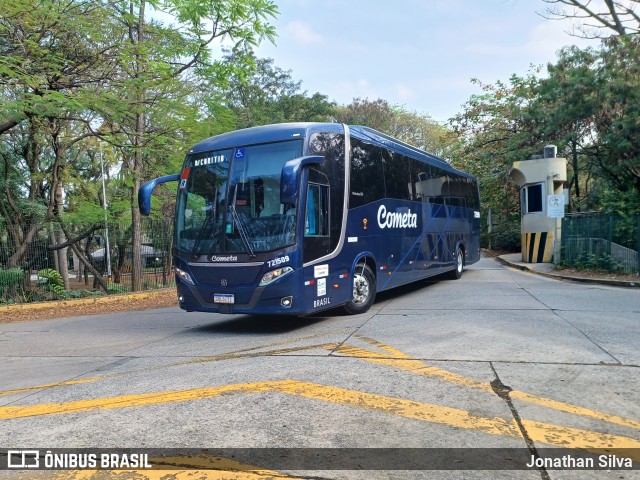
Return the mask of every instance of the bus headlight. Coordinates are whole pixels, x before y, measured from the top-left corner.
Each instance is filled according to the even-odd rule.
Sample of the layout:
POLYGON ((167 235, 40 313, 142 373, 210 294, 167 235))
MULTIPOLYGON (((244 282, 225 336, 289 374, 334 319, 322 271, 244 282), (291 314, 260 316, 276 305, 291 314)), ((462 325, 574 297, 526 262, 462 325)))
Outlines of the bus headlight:
POLYGON ((268 272, 263 276, 261 282, 260 280, 259 286, 265 286, 270 284, 276 280, 292 272, 293 272, 293 268, 289 266, 285 266, 268 272))
POLYGON ((195 284, 190 275, 186 272, 176 267, 175 272, 179 278, 183 280, 186 283, 191 285, 195 285, 195 284))

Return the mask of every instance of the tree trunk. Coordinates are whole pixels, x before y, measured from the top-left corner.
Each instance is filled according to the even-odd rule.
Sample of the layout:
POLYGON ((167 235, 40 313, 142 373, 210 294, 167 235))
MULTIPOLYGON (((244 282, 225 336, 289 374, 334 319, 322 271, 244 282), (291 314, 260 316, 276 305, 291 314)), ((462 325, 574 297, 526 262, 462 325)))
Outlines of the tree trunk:
POLYGON ((141 227, 141 215, 137 205, 137 194, 140 187, 140 180, 142 160, 141 162, 142 151, 141 148, 137 148, 136 151, 134 167, 134 185, 132 189, 132 250, 132 291, 140 291, 142 288, 142 258, 141 227))
MULTIPOLYGON (((57 250, 56 255, 57 270, 61 275, 63 279, 64 290, 70 290, 68 266, 68 249, 67 247, 57 250)), ((59 180, 56 186, 55 199, 56 204, 60 210, 60 214, 63 207, 63 195, 62 182, 59 180)), ((58 232, 57 233, 54 228, 54 233, 56 244, 61 244, 66 241, 66 237, 62 231, 58 232)))
POLYGON ((71 247, 74 253, 78 256, 80 260, 84 265, 87 271, 94 275, 94 281, 107 293, 107 286, 106 282, 104 278, 98 270, 93 266, 91 262, 82 250, 74 243, 71 247))
MULTIPOLYGON (((36 234, 42 227, 42 223, 35 223, 37 224, 32 224, 16 250, 12 256, 8 259, 7 264, 7 268, 12 268, 20 266, 24 261, 25 256, 28 248, 33 241, 36 234)), ((30 269, 30 266, 26 267, 30 269)))
MULTIPOLYGON (((139 86, 136 101, 135 133, 134 138, 133 184, 131 200, 132 218, 132 291, 142 291, 142 270, 141 217, 138 207, 137 197, 140 186, 143 162, 143 151, 145 131, 145 95, 144 86, 139 86)), ((145 7, 145 0, 139 2, 137 28, 135 37, 138 48, 140 49, 144 41, 145 7)), ((145 72, 143 61, 143 56, 139 49, 136 54, 136 78, 141 79, 145 72)))
MULTIPOLYGON (((49 225, 49 240, 51 244, 55 245, 58 243, 58 239, 54 230, 54 229, 53 225, 49 225)), ((53 268, 54 270, 59 271, 59 258, 58 251, 53 252, 53 259, 54 263, 53 268)))
POLYGON ((574 178, 574 189, 577 200, 577 212, 581 211, 581 200, 580 195, 581 193, 579 181, 579 169, 577 147, 577 142, 573 139, 571 143, 572 155, 572 162, 574 178))
MULTIPOLYGON (((57 251, 58 263, 59 267, 58 270, 62 277, 65 290, 70 290, 69 274, 68 267, 68 247, 66 247, 57 251)), ((58 243, 62 243, 65 241, 65 237, 63 233, 59 233, 57 237, 58 243)))

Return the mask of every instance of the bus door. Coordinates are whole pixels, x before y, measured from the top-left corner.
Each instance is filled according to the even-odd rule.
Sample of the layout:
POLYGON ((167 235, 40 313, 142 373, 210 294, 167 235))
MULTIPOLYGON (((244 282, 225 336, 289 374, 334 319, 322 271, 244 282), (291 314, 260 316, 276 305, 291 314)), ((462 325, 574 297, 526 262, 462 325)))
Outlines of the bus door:
MULTIPOLYGON (((304 263, 308 263, 330 254, 330 225, 330 191, 328 177, 323 173, 311 167, 308 172, 304 211, 304 226, 302 246, 304 263)), ((329 284, 329 268, 328 264, 318 264, 305 268, 304 274, 307 302, 313 308, 325 307, 331 304, 329 284)))

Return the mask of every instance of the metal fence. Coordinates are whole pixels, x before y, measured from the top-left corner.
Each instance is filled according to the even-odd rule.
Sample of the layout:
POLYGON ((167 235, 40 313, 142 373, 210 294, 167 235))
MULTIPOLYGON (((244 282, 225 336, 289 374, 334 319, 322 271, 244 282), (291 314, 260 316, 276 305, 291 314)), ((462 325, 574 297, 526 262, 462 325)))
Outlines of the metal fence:
MULTIPOLYGON (((0 229, 0 304, 24 303, 38 301, 66 299, 128 292, 132 290, 132 230, 130 221, 100 225, 88 235, 74 244, 92 268, 88 268, 71 247, 56 250, 52 247, 63 244, 67 239, 57 224, 45 225, 40 229, 16 267, 8 268, 9 259, 16 253, 17 246, 5 228, 0 229), (107 287, 106 293, 100 285, 100 277, 107 287)), ((175 285, 171 252, 173 244, 173 224, 171 219, 156 219, 143 217, 141 224, 142 290, 148 290, 175 285)), ((67 231, 72 237, 92 229, 90 225, 69 225, 67 231)))
POLYGON ((585 270, 600 270, 615 273, 636 274, 640 273, 640 215, 629 217, 622 217, 609 214, 574 214, 563 219, 560 259, 561 265, 585 270))

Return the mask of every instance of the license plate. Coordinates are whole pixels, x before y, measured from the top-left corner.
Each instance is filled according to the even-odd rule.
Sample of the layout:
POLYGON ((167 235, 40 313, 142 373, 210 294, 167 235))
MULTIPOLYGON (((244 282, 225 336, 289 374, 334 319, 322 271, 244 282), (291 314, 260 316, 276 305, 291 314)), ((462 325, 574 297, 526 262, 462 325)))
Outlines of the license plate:
POLYGON ((234 302, 234 294, 214 294, 214 303, 233 304, 234 302))

